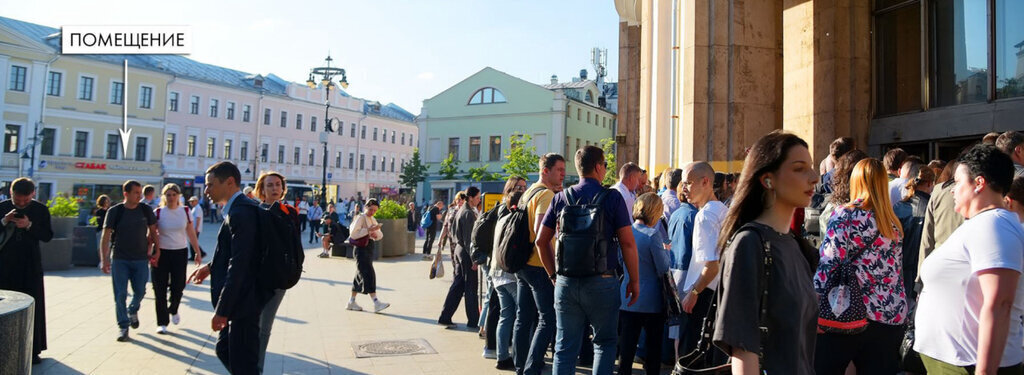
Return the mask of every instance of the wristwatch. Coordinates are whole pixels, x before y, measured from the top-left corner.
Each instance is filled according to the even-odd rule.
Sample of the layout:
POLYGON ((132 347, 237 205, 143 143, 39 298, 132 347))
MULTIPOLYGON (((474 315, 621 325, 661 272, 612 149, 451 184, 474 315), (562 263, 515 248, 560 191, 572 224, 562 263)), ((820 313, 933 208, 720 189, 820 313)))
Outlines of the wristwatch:
POLYGON ((696 297, 700 296, 699 295, 699 292, 695 289, 691 289, 690 294, 692 294, 696 297))

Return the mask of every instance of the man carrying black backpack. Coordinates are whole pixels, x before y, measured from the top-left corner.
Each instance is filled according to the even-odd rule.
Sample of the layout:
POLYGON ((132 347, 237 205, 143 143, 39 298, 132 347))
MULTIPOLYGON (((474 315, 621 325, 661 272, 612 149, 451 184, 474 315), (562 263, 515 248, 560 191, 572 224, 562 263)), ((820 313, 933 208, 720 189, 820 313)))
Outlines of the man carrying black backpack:
POLYGON ((536 242, 542 258, 555 260, 554 264, 544 263, 544 267, 555 284, 555 309, 558 323, 553 374, 570 374, 574 372, 586 321, 590 322, 593 329, 594 359, 593 374, 612 374, 616 355, 618 313, 620 306, 619 286, 617 270, 619 256, 616 252, 619 247, 630 281, 625 288, 631 306, 638 298, 638 259, 629 216, 621 195, 616 191, 603 188, 601 182, 608 171, 602 148, 587 146, 576 151, 575 166, 583 178, 579 183, 566 189, 555 196, 545 216, 536 242), (554 257, 550 242, 558 228, 558 256, 554 257), (615 238, 620 246, 615 246, 615 238))

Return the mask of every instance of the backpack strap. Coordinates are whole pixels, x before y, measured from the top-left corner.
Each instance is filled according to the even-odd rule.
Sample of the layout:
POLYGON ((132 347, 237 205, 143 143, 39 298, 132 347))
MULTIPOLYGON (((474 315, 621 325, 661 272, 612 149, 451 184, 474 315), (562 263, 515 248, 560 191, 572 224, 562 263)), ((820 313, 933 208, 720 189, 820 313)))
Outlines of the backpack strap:
POLYGON ((519 204, 516 205, 519 207, 526 207, 528 206, 530 201, 538 194, 542 192, 547 190, 547 186, 541 186, 541 187, 533 190, 530 194, 530 195, 524 197, 520 199, 519 204), (525 204, 522 203, 525 202, 525 204))
POLYGON ((160 213, 162 209, 162 207, 158 207, 155 211, 156 220, 159 221, 160 217, 160 213))
POLYGON ((605 197, 606 197, 611 189, 606 188, 602 188, 602 190, 597 194, 596 194, 592 200, 592 204, 594 205, 601 206, 604 202, 605 197))
POLYGON ((566 200, 566 205, 577 205, 578 203, 572 188, 570 187, 563 190, 566 200))
POLYGON ((192 224, 191 215, 189 208, 186 204, 185 206, 183 206, 185 214, 186 219, 188 224, 192 224))
POLYGON ((763 369, 764 359, 765 345, 767 341, 768 331, 767 320, 768 310, 769 294, 768 285, 771 280, 771 268, 773 264, 773 259, 770 241, 764 239, 762 229, 750 223, 744 225, 734 234, 733 239, 741 232, 745 230, 756 232, 762 245, 762 260, 759 264, 758 288, 759 304, 758 312, 759 346, 759 351, 758 356, 760 365, 763 369))

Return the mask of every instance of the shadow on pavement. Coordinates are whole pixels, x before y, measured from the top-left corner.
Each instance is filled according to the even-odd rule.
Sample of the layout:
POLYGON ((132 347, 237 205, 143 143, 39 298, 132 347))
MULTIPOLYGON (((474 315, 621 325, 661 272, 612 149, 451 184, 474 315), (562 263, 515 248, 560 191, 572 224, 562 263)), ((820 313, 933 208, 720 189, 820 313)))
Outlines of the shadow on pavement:
POLYGON ((132 339, 133 344, 146 349, 163 357, 173 359, 190 367, 194 366, 198 366, 202 367, 205 361, 200 354, 202 350, 202 344, 199 350, 187 348, 179 344, 172 339, 177 338, 188 338, 182 335, 175 335, 165 338, 146 333, 141 333, 136 336, 147 339, 145 340, 132 339), (147 340, 151 340, 160 345, 155 345, 147 340))
POLYGON ((45 374, 62 375, 66 374, 73 375, 85 374, 70 367, 53 358, 44 358, 43 362, 32 367, 33 373, 45 374))
POLYGON ((276 320, 288 323, 295 324, 307 324, 308 322, 301 320, 287 317, 279 315, 277 315, 275 319, 276 320))
POLYGON ((386 314, 380 314, 392 318, 396 318, 413 322, 425 324, 430 325, 438 325, 439 328, 444 328, 437 324, 437 320, 435 319, 419 317, 400 315, 394 315, 384 313, 386 314))

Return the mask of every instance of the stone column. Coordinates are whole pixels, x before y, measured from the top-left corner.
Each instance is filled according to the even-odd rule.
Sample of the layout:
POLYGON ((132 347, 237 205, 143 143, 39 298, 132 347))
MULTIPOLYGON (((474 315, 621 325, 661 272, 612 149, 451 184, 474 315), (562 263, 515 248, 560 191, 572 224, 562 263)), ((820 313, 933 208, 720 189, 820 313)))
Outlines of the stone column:
POLYGON ((0 349, 0 374, 30 374, 33 354, 34 326, 34 299, 26 294, 12 291, 0 290, 0 349))

